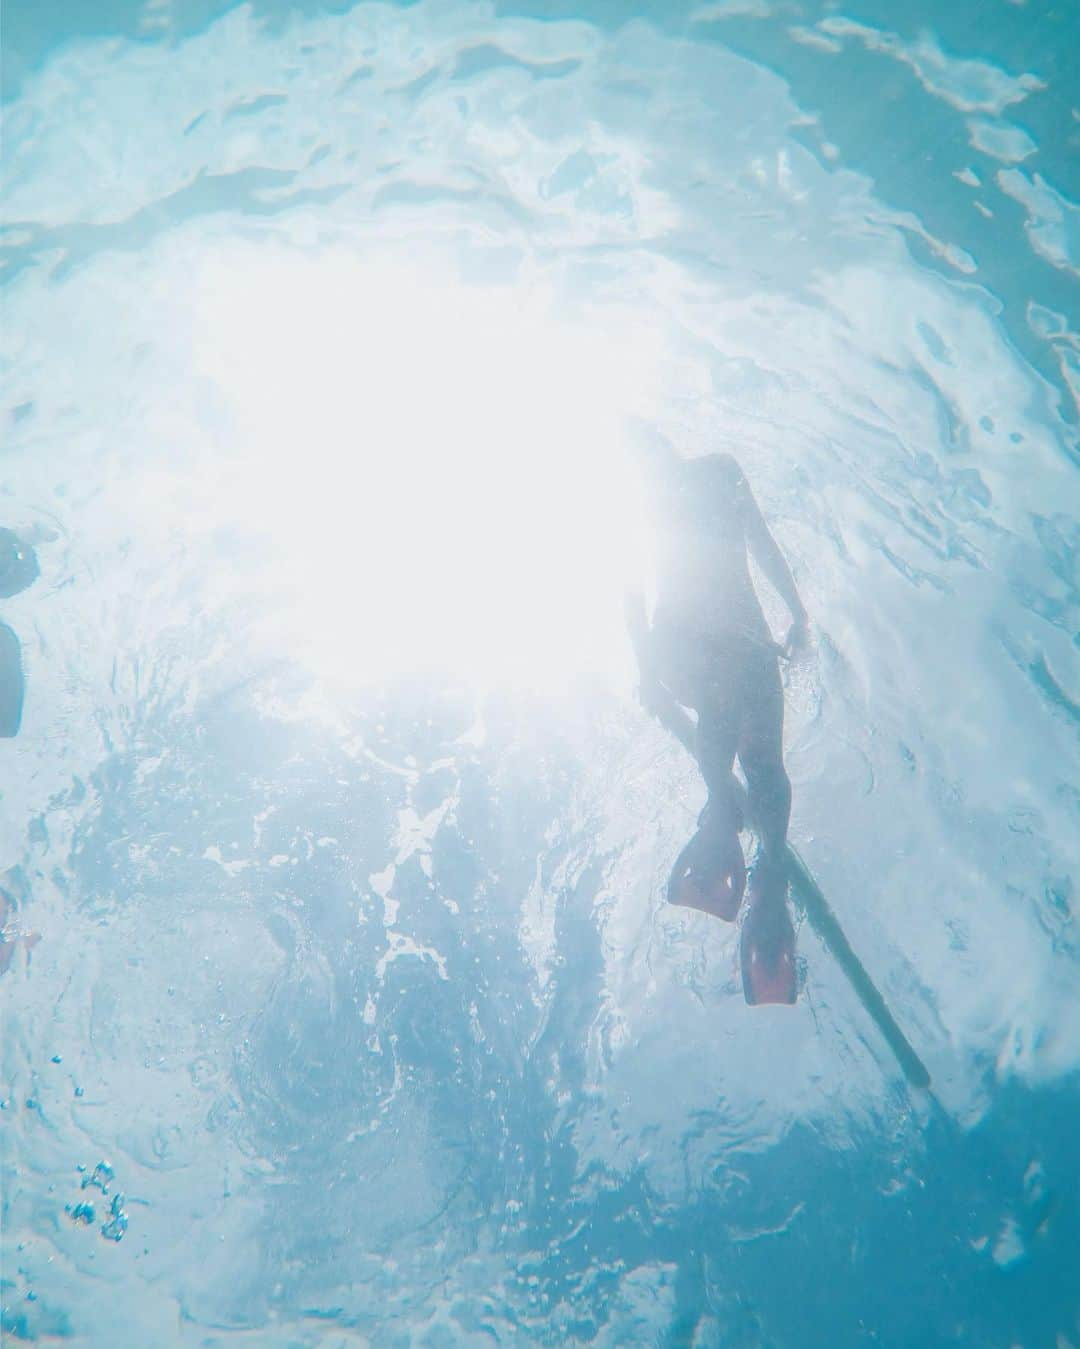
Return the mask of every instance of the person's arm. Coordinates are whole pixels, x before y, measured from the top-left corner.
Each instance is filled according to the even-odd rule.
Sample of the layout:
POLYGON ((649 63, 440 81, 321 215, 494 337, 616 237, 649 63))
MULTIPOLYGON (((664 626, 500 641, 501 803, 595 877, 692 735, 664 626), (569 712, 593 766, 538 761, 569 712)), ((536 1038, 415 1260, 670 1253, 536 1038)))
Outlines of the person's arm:
POLYGON ((741 494, 745 536, 750 550, 756 563, 787 606, 792 619, 792 630, 789 634, 787 644, 789 650, 805 632, 807 627, 807 614, 799 596, 789 567, 762 515, 748 484, 743 477, 741 494))

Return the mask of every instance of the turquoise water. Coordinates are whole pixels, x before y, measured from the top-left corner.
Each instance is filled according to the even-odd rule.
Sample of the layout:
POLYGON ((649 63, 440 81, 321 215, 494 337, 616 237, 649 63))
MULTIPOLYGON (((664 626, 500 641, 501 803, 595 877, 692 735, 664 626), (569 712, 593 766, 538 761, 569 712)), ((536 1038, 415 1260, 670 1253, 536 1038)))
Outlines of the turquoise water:
POLYGON ((3 526, 33 531, 42 575, 0 612, 21 643, 28 690, 20 734, 0 744, 2 1319, 5 1343, 310 1346, 594 1343, 750 1346, 1080 1345, 1077 960, 1080 155, 1076 8, 1058 3, 456 4, 20 3, 4 12, 3 526), (646 561, 624 430, 644 418, 689 452, 735 451, 790 562, 811 617, 813 652, 785 670, 793 839, 932 1078, 914 1089, 808 921, 798 931, 803 987, 796 1008, 744 1005, 734 929, 663 902, 664 881, 704 799, 690 758, 637 706, 619 596, 646 561))

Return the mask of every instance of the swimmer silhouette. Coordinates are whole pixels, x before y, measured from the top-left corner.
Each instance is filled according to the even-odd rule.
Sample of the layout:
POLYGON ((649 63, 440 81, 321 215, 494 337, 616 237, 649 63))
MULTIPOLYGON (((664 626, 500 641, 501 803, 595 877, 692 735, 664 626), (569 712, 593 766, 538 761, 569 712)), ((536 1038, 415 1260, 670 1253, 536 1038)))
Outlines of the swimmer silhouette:
POLYGON ((792 789, 782 760, 783 693, 777 657, 790 656, 806 641, 807 618, 788 565, 767 526, 737 461, 725 453, 683 460, 659 436, 651 434, 644 457, 656 524, 656 604, 651 626, 640 591, 627 597, 627 621, 640 667, 642 704, 672 731, 689 720, 682 708, 694 710, 698 720, 689 741, 709 793, 696 833, 677 858, 668 886, 668 899, 732 922, 737 917, 746 885, 745 862, 739 838, 743 823, 732 769, 736 755, 747 781, 750 814, 760 835, 761 850, 751 878, 740 946, 744 995, 748 1003, 795 1002, 797 990, 793 928, 787 901, 788 871, 786 844, 792 789), (773 640, 752 582, 747 558, 749 554, 788 607, 792 624, 783 648, 773 640))
MULTIPOLYGON (((25 678, 23 673, 20 642, 14 631, 6 624, 0 622, 0 737, 13 738, 20 729, 25 692, 25 678)), ((11 529, 0 527, 0 598, 9 598, 28 588, 39 576, 39 568, 35 551, 29 542, 11 529)))

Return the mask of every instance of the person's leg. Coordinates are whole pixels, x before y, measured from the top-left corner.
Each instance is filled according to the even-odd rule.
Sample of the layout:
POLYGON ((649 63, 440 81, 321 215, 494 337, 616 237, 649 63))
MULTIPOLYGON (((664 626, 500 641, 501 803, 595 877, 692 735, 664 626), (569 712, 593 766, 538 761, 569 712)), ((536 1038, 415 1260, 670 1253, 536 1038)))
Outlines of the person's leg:
POLYGON ((747 780, 750 812, 761 841, 761 851, 750 882, 749 907, 742 929, 741 954, 744 994, 748 1003, 774 1002, 793 1003, 797 995, 794 932, 786 901, 787 885, 786 841, 791 802, 791 786, 782 761, 783 691, 775 655, 749 662, 744 687, 744 716, 738 754, 747 780))
POLYGON ((693 907, 730 921, 736 917, 745 888, 745 863, 738 837, 741 821, 733 788, 732 766, 739 741, 742 701, 739 692, 741 662, 719 649, 705 636, 660 623, 653 629, 651 654, 658 683, 673 700, 696 711, 697 721, 691 732, 689 718, 685 718, 687 735, 675 730, 672 717, 668 723, 694 756, 707 785, 708 799, 699 817, 697 831, 678 855, 670 876, 666 893, 672 903, 693 907))
POLYGON ((698 830, 677 859, 667 891, 672 902, 696 907, 731 922, 737 916, 745 886, 745 863, 738 836, 741 821, 733 789, 732 767, 739 738, 739 705, 734 671, 711 650, 700 651, 693 698, 698 715, 693 750, 708 791, 708 799, 698 821, 698 830))
POLYGON ((736 730, 706 711, 699 713, 695 751, 709 791, 707 802, 699 817, 697 830, 679 854, 671 873, 667 891, 670 902, 696 908, 727 921, 736 919, 743 897, 746 877, 745 861, 738 836, 739 822, 731 772, 737 740, 736 730))
POLYGON ((695 755, 709 795, 701 818, 710 820, 716 828, 730 829, 737 833, 741 823, 735 797, 732 773, 736 751, 740 741, 738 709, 729 698, 718 698, 713 690, 713 696, 702 700, 697 723, 695 755))
POLYGON ((747 780, 751 814, 761 840, 764 860, 782 859, 786 842, 791 805, 791 785, 783 763, 782 748, 784 706, 783 689, 776 657, 770 654, 759 661, 754 661, 743 683, 744 707, 738 751, 739 761, 747 780))
POLYGON ((740 737, 743 700, 741 696, 742 662, 717 647, 707 637, 676 628, 658 625, 654 630, 652 651, 658 678, 675 700, 696 712, 697 721, 691 750, 706 783, 709 797, 704 813, 726 821, 734 816, 734 800, 731 788, 731 773, 740 737))

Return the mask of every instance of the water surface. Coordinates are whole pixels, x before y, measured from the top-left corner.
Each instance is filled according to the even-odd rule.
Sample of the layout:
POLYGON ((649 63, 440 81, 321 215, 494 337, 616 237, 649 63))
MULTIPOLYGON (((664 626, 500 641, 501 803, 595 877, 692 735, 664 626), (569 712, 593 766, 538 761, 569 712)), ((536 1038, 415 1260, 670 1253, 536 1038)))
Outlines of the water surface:
POLYGON ((1070 1344, 1078 1340, 1077 961, 1077 277, 1080 255, 1075 14, 1063 4, 591 4, 149 4, 9 6, 4 18, 4 525, 39 528, 42 577, 1 615, 20 634, 29 687, 22 732, 0 750, 0 842, 10 966, 0 981, 3 1028, 3 1327, 13 1343, 267 1345, 567 1343, 757 1346, 1070 1344), (814 625, 814 657, 786 674, 794 838, 935 1081, 913 1092, 828 954, 802 926, 803 991, 796 1009, 744 1006, 732 930, 663 903, 663 881, 704 797, 691 763, 637 707, 618 598, 644 556, 623 436, 627 416, 645 417, 687 452, 736 451, 791 563, 814 625))

